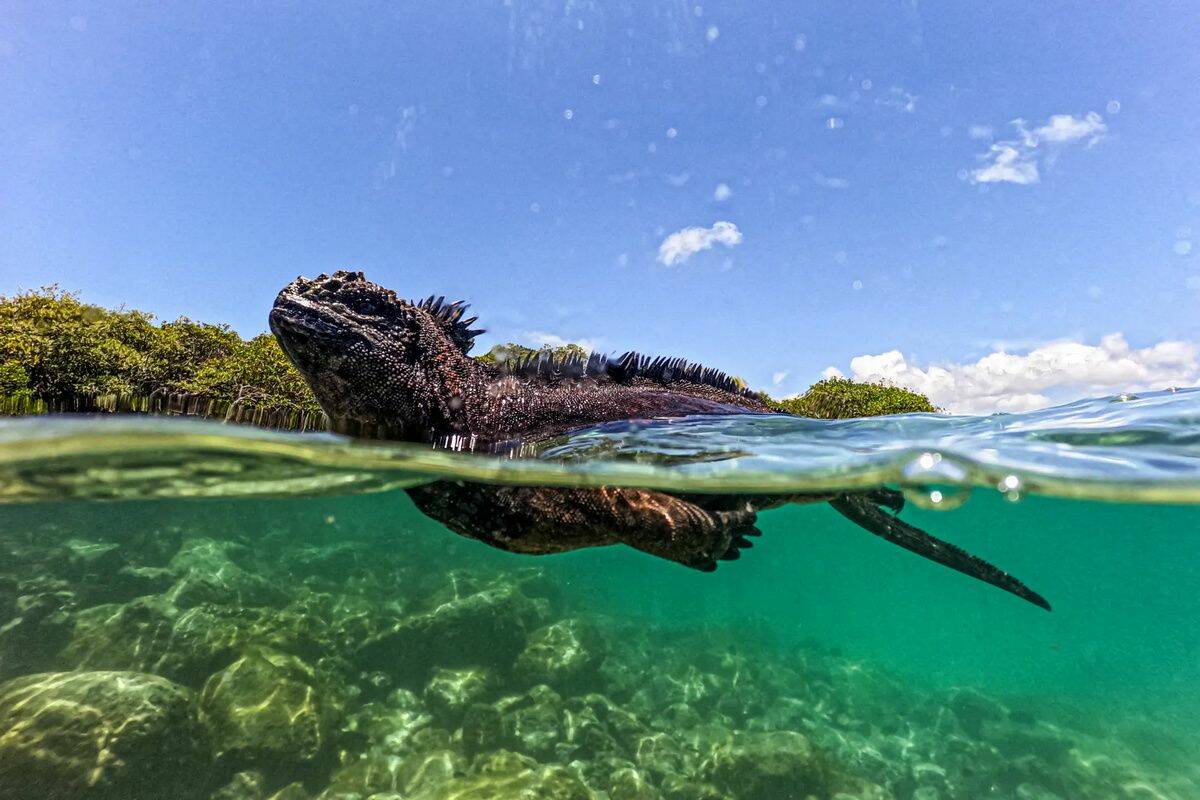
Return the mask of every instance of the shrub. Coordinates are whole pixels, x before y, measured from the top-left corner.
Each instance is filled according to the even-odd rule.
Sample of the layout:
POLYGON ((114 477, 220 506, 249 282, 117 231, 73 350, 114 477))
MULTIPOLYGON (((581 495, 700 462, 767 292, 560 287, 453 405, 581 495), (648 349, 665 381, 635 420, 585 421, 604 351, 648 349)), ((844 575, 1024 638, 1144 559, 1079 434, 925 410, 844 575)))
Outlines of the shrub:
POLYGON ((937 410, 924 395, 902 388, 881 383, 856 382, 845 378, 829 378, 814 384, 801 396, 781 401, 771 401, 774 410, 801 416, 824 419, 841 419, 921 412, 933 412, 937 410))

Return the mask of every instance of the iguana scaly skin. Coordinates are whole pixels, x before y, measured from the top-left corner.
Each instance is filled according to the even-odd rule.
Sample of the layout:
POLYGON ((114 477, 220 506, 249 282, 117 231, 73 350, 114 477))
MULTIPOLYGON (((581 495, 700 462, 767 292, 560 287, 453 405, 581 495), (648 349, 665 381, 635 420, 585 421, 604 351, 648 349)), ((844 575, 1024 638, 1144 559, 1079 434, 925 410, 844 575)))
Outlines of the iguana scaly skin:
MULTIPOLYGON (((352 434, 480 449, 508 441, 537 442, 579 427, 620 420, 668 418, 699 414, 768 413, 768 406, 725 374, 678 359, 650 359, 633 352, 614 360, 601 356, 561 361, 546 356, 499 366, 481 363, 468 355, 478 331, 465 316, 466 304, 431 298, 413 303, 351 271, 298 279, 280 291, 270 315, 270 327, 337 429, 352 434)), ((1007 573, 904 522, 880 506, 899 512, 903 501, 893 490, 817 495, 686 495, 628 488, 572 488, 509 486, 440 481, 407 490, 419 509, 456 532, 513 552, 540 554, 618 543, 707 572, 721 560, 735 560, 756 534, 756 512, 790 502, 829 502, 836 510, 875 535, 1048 609, 1048 602, 1007 573)))

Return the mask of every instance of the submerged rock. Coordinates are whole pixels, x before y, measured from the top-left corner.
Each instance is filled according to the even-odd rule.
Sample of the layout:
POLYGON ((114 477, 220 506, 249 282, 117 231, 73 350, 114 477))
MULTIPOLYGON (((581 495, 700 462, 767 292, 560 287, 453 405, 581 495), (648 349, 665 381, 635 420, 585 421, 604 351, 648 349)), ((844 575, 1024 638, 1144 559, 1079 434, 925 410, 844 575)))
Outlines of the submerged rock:
POLYGON ((37 798, 41 800, 159 800, 166 797, 184 799, 204 797, 209 791, 211 745, 206 731, 197 719, 189 690, 157 676, 128 672, 77 672, 28 675, 0 685, 0 799, 37 798))
POLYGON ((438 668, 434 673, 425 689, 424 696, 425 704, 439 720, 457 723, 471 704, 483 699, 491 692, 496 681, 490 671, 483 669, 465 669, 455 670, 438 668))
POLYGON ((507 669, 526 646, 526 632, 539 621, 539 611, 535 603, 514 588, 505 586, 480 592, 447 602, 429 612, 404 619, 391 629, 368 640, 358 651, 357 660, 363 669, 384 671, 395 676, 402 684, 420 685, 435 666, 456 668, 477 666, 507 669))
POLYGON ((545 684, 561 689, 568 689, 586 684, 602 657, 600 636, 591 625, 577 618, 568 618, 536 630, 529 636, 528 643, 516 661, 514 669, 519 677, 531 684, 545 684))
POLYGON ((704 773, 716 786, 749 800, 790 800, 810 797, 825 798, 831 795, 835 786, 835 773, 827 758, 815 749, 806 737, 796 731, 738 733, 714 749, 704 764, 704 773))
POLYGON ((75 625, 71 615, 75 599, 72 592, 44 592, 22 595, 15 599, 14 606, 15 616, 0 626, 0 680, 51 668, 56 657, 69 641, 75 625))
POLYGON ((532 759, 503 751, 499 751, 478 759, 472 767, 470 775, 459 777, 412 795, 410 800, 534 800, 598 800, 598 796, 569 768, 557 765, 542 766, 532 759))
POLYGON ((199 701, 202 718, 216 735, 217 756, 236 766, 255 766, 264 771, 287 774, 287 770, 313 764, 327 755, 330 747, 334 712, 321 695, 312 668, 293 656, 257 647, 228 667, 213 675, 205 685, 199 701))
POLYGON ((245 551, 245 547, 229 542, 219 542, 209 539, 194 539, 184 542, 168 567, 183 576, 167 593, 167 598, 179 608, 186 609, 205 603, 212 603, 241 606, 277 606, 287 602, 287 595, 278 586, 257 573, 253 573, 236 564, 230 553, 245 551))
POLYGON ((61 665, 74 668, 132 670, 156 673, 197 689, 212 673, 231 664, 249 647, 262 646, 302 656, 321 651, 316 639, 320 634, 311 618, 282 611, 233 607, 206 604, 182 611, 164 597, 142 597, 124 604, 112 604, 93 607, 77 614, 71 640, 59 659, 61 665))
POLYGON ((405 756, 387 755, 372 752, 335 772, 330 783, 317 800, 328 800, 345 796, 372 798, 391 794, 404 798, 434 796, 446 785, 467 772, 467 762, 462 756, 450 750, 438 750, 405 756))

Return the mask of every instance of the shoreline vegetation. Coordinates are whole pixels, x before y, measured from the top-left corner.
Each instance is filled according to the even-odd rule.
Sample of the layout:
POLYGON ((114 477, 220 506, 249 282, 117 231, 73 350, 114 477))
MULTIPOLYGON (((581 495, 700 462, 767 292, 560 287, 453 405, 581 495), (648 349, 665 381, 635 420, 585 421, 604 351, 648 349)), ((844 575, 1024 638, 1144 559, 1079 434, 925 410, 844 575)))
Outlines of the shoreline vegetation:
MULTIPOLYGON (((195 321, 185 317, 157 323, 153 315, 140 310, 110 309, 82 302, 77 294, 52 286, 0 298, 0 416, 48 413, 107 412, 192 415, 290 430, 320 430, 328 423, 310 390, 269 332, 245 340, 227 325, 195 321)), ((816 418, 833 419, 937 411, 925 396, 899 387, 834 378, 821 380, 799 396, 780 400, 758 393, 775 411, 816 418)), ((486 364, 533 355, 539 350, 511 343, 497 345, 477 359, 486 364)), ((586 352, 576 344, 544 349, 559 357, 586 352)))

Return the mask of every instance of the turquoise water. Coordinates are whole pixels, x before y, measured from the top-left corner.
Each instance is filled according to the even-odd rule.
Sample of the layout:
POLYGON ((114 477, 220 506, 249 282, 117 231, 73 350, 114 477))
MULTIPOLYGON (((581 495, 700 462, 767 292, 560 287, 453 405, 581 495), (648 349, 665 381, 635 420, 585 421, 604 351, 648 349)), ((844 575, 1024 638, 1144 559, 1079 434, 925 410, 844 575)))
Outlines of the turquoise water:
POLYGON ((1030 414, 974 418, 921 416, 829 423, 773 417, 716 418, 608 426, 495 456, 235 428, 182 419, 94 418, 20 419, 0 424, 0 687, 0 797, 375 798, 904 798, 1200 797, 1200 537, 1199 393, 1190 390, 1092 401, 1030 414), (824 504, 785 507, 760 515, 761 538, 742 558, 706 575, 619 546, 538 557, 508 554, 454 535, 416 510, 401 488, 445 477, 560 485, 623 485, 699 491, 815 491, 892 484, 910 499, 900 517, 1012 572, 1054 603, 1050 613, 865 534, 824 504))

